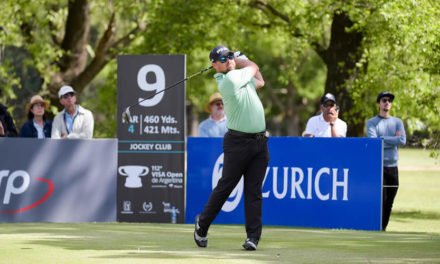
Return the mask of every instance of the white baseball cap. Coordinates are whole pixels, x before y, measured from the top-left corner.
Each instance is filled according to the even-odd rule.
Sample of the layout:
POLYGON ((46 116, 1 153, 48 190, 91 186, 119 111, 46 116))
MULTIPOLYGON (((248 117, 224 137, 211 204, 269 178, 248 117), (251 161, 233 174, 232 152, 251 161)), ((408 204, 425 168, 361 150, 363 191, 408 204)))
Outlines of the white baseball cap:
POLYGON ((67 86, 62 86, 59 91, 58 96, 59 94, 59 98, 60 98, 64 95, 68 93, 75 93, 74 89, 70 86, 65 85, 67 86))

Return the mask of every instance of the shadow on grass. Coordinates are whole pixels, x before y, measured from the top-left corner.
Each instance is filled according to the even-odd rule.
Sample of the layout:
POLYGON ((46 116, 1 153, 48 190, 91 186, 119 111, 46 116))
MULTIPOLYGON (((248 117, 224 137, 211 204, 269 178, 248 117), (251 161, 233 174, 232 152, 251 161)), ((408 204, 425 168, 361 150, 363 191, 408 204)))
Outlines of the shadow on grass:
POLYGON ((393 211, 392 213, 392 217, 404 220, 405 219, 422 219, 433 220, 440 219, 440 213, 431 212, 411 211, 393 211))
POLYGON ((78 256, 96 259, 150 259, 189 260, 210 258, 216 260, 228 260, 242 261, 247 263, 251 260, 259 261, 270 262, 275 257, 262 254, 251 255, 241 247, 242 241, 234 236, 226 243, 222 241, 208 250, 197 248, 192 237, 192 226, 159 224, 92 224, 88 223, 78 224, 69 224, 27 223, 18 225, 6 224, 5 233, 14 234, 29 234, 33 239, 24 240, 19 248, 23 250, 33 250, 42 246, 46 246, 80 252, 74 254, 78 256), (233 240, 233 247, 229 244, 233 240))
POLYGON ((440 238, 436 237, 403 233, 393 233, 345 230, 311 229, 306 229, 282 227, 267 227, 259 249, 255 252, 246 252, 241 247, 243 233, 237 231, 243 228, 234 226, 214 226, 209 248, 205 249, 198 249, 194 243, 192 235, 193 229, 192 225, 140 224, 41 224, 10 224, 0 225, 5 230, 5 234, 14 235, 30 234, 19 246, 22 249, 38 249, 42 246, 68 250, 76 259, 115 260, 119 263, 129 263, 136 259, 142 259, 148 261, 177 260, 182 263, 191 263, 208 259, 215 263, 232 261, 238 263, 292 263, 293 258, 298 263, 360 263, 369 260, 375 262, 387 262, 391 257, 395 263, 407 263, 415 259, 420 263, 431 263, 440 261, 440 254, 437 250, 440 244, 440 238))

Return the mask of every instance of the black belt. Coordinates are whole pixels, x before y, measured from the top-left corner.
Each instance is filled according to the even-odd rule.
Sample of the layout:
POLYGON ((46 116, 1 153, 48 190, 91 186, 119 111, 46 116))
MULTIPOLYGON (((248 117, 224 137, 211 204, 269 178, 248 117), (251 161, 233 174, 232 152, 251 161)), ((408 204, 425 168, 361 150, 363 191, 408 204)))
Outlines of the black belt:
POLYGON ((253 133, 249 133, 233 130, 229 129, 228 132, 230 134, 235 136, 251 138, 258 139, 262 139, 266 137, 266 132, 253 133))

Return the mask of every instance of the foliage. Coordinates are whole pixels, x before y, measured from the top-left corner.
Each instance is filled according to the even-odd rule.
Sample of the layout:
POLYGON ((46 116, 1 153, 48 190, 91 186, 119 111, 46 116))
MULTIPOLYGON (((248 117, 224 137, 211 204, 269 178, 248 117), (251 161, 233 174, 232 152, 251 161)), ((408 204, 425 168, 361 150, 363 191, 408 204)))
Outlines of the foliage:
MULTIPOLYGON (((409 134, 419 130, 426 130, 432 135, 436 135, 435 131, 440 131, 440 75, 440 20, 440 3, 436 1, 424 1, 389 1, 383 5, 377 15, 363 22, 367 33, 365 44, 366 51, 362 60, 364 64, 359 63, 360 71, 364 71, 363 67, 368 63, 368 68, 365 73, 352 82, 352 95, 356 102, 356 108, 363 111, 363 116, 367 118, 373 116, 377 111, 376 96, 380 91, 388 90, 395 94, 396 98, 393 103, 392 114, 404 120, 409 134)), ((440 140, 438 135, 429 144, 438 148, 440 140)))
MULTIPOLYGON (((346 13, 353 24, 346 32, 361 32, 360 56, 341 89, 346 90, 354 104, 351 108, 343 110, 343 120, 361 123, 377 113, 375 99, 378 91, 389 90, 397 96, 391 113, 404 120, 409 134, 426 129, 433 138, 425 144, 438 148, 440 131, 440 19, 440 2, 427 0, 350 0, 346 1, 328 0, 316 1, 304 0, 274 1, 254 0, 217 0, 208 2, 201 0, 182 1, 174 0, 164 0, 114 1, 98 0, 90 3, 91 35, 87 44, 88 62, 96 58, 101 37, 108 28, 112 15, 115 14, 115 39, 126 37, 130 40, 127 45, 115 46, 109 50, 113 54, 187 54, 187 76, 209 66, 208 55, 211 48, 218 44, 224 44, 234 50, 241 50, 259 65, 267 85, 260 91, 264 103, 269 129, 275 130, 277 135, 297 135, 304 129, 307 119, 317 111, 317 103, 325 88, 329 67, 322 59, 322 51, 329 47, 333 38, 331 30, 334 14, 346 13), (130 32, 137 27, 144 30, 130 32)), ((26 51, 30 57, 22 64, 37 69, 43 82, 37 89, 41 95, 50 95, 47 86, 59 69, 59 61, 67 52, 54 45, 63 38, 68 12, 68 1, 43 0, 33 1, 21 1, 4 0, 0 5, 4 11, 0 15, 0 41, 2 45, 0 76, 5 98, 11 100, 22 85, 10 59, 3 55, 5 47, 13 45, 26 51)), ((114 137, 116 125, 116 62, 111 55, 106 62, 110 62, 84 91, 82 102, 94 111, 97 120, 95 136, 114 137)), ((210 94, 216 90, 211 71, 186 82, 188 103, 198 112, 202 114, 204 104, 210 94)), ((24 101, 32 94, 23 94, 24 101)), ((345 67, 341 61, 336 67, 345 67)))

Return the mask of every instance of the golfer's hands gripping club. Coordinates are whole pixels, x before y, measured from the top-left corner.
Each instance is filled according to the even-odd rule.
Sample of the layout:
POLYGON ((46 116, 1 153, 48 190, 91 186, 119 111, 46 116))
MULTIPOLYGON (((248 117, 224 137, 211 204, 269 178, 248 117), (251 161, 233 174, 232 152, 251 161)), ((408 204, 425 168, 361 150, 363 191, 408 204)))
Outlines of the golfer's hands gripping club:
POLYGON ((129 108, 128 106, 122 114, 122 120, 127 123, 129 123, 129 120, 131 120, 131 115, 130 113, 129 108))
POLYGON ((249 59, 240 51, 236 51, 235 53, 234 51, 234 56, 237 58, 247 60, 249 59))

